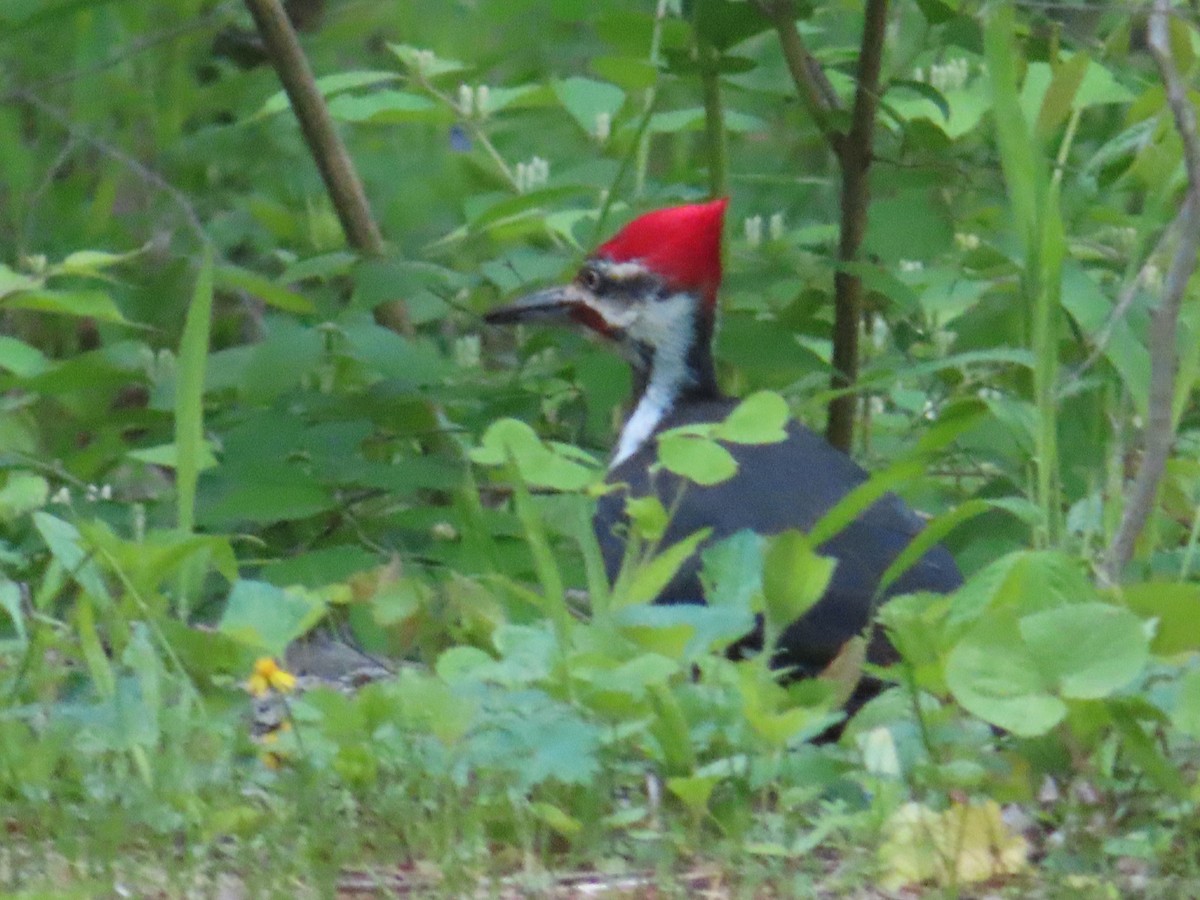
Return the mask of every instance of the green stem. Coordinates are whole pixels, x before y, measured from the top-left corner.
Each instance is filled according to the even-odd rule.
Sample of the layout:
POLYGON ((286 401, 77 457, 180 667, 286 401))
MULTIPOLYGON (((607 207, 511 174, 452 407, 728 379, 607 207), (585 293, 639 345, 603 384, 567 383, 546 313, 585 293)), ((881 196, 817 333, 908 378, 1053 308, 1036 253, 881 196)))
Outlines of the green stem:
POLYGON ((710 196, 716 198, 725 196, 728 189, 728 152, 718 67, 719 53, 697 37, 697 50, 701 67, 701 82, 705 112, 705 122, 708 159, 710 196))
MULTIPOLYGON (((648 164, 650 136, 649 132, 643 129, 637 140, 636 166, 635 173, 634 196, 639 196, 643 193, 648 164)), ((667 0, 658 0, 652 33, 649 54, 649 62, 657 69, 659 62, 663 22, 666 17, 669 4, 667 0)), ((657 82, 647 88, 643 96, 643 111, 647 117, 655 105, 657 97, 657 82)))

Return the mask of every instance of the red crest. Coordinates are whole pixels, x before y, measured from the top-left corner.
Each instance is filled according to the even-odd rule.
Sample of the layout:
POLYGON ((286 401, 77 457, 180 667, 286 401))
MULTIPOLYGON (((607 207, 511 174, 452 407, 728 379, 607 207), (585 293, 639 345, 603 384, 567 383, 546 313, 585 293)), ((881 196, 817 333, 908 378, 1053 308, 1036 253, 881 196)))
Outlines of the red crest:
POLYGON ((650 212, 632 221, 612 238, 597 249, 594 255, 616 262, 639 262, 680 289, 700 292, 708 308, 714 307, 722 276, 721 255, 721 241, 724 216, 729 199, 723 198, 711 202, 671 207, 650 212))

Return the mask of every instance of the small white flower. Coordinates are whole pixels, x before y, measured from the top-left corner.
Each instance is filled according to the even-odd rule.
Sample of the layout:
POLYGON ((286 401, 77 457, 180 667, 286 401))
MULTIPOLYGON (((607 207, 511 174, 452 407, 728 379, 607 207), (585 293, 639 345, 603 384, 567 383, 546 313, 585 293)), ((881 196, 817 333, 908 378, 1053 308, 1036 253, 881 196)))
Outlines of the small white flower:
POLYGON ((596 116, 593 134, 600 143, 605 143, 611 135, 611 115, 607 112, 599 112, 596 116))
POLYGON ((460 84, 458 91, 458 98, 457 103, 460 114, 467 118, 471 117, 475 108, 474 97, 475 97, 473 89, 468 85, 464 84, 460 84))
POLYGON ((450 522, 436 522, 431 529, 431 535, 434 540, 446 542, 456 541, 459 537, 459 532, 450 522))
POLYGON ((64 485, 49 498, 50 504, 57 505, 70 505, 71 501, 71 493, 68 487, 64 485))
POLYGON ((454 343, 454 353, 456 365, 460 368, 472 368, 478 366, 481 358, 481 346, 479 334, 472 334, 459 337, 454 343))
POLYGON ((769 236, 772 241, 777 241, 781 240, 784 234, 784 217, 782 212, 777 212, 772 214, 769 220, 768 229, 769 236))
POLYGON ((903 259, 898 262, 898 269, 903 273, 915 273, 923 270, 923 262, 918 260, 905 260, 903 259))
POLYGON ((423 75, 427 73, 433 66, 436 60, 435 54, 429 50, 422 49, 416 51, 413 55, 415 65, 419 73, 423 75))
POLYGON ((477 86, 475 90, 475 108, 478 114, 481 118, 486 117, 490 109, 490 90, 487 84, 477 86))
POLYGON ((756 247, 762 244, 763 226, 763 221, 762 216, 755 216, 745 218, 743 225, 745 237, 748 244, 752 247, 756 247))
POLYGON ((967 233, 959 232, 954 235, 955 242, 958 247, 963 250, 969 251, 977 249, 980 245, 981 241, 978 235, 974 233, 967 233))

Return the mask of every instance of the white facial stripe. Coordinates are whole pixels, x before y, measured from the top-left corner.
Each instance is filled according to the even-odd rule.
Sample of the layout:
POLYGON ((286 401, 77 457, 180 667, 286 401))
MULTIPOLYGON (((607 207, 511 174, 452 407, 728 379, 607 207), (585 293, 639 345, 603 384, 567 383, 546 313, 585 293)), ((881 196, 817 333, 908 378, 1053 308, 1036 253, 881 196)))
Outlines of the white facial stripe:
POLYGON ((663 301, 653 302, 639 309, 640 315, 626 328, 629 338, 654 348, 654 359, 648 384, 636 408, 623 427, 615 454, 609 468, 614 468, 637 451, 654 432, 665 416, 669 414, 688 378, 687 355, 694 328, 695 300, 687 294, 676 294, 663 301))
POLYGON ((632 279, 647 276, 647 268, 637 261, 613 262, 605 260, 598 260, 594 265, 608 277, 615 280, 632 279))

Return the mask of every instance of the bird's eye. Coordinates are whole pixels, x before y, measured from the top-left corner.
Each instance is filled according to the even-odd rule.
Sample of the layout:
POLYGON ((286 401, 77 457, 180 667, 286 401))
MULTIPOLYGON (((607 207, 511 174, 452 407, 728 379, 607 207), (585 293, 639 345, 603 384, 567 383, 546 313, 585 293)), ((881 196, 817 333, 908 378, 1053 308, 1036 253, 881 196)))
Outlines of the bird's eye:
POLYGON ((602 279, 599 273, 595 269, 589 268, 583 268, 578 275, 578 280, 581 286, 592 292, 598 291, 602 283, 602 279))

